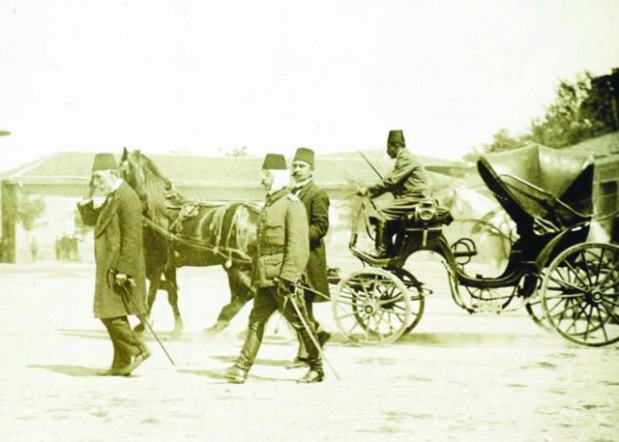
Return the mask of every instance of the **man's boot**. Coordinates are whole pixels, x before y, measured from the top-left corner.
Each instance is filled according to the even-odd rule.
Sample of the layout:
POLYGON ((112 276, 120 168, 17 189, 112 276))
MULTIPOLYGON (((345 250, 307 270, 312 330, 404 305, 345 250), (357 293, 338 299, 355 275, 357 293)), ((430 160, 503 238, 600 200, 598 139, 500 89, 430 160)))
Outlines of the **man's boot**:
POLYGON ((225 373, 226 378, 229 383, 240 384, 244 384, 248 376, 248 370, 243 369, 237 366, 238 365, 234 365, 227 369, 225 373))
POLYGON ((297 381, 299 383, 315 383, 322 382, 324 378, 324 372, 322 367, 314 367, 309 370, 304 376, 297 381))
POLYGON ((385 239, 386 221, 382 220, 378 220, 376 226, 376 230, 375 247, 376 249, 375 254, 376 258, 383 259, 388 257, 387 248, 387 244, 386 246, 385 239))

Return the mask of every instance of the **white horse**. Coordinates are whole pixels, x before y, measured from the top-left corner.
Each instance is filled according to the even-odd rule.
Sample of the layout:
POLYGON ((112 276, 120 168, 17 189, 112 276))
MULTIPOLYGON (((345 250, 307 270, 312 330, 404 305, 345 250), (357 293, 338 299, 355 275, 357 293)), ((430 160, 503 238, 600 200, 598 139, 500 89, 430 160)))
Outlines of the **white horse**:
POLYGON ((485 276, 498 276, 507 264, 511 250, 511 246, 516 239, 515 226, 513 221, 495 200, 471 188, 463 186, 458 186, 437 193, 436 196, 440 203, 450 211, 454 219, 453 223, 445 229, 446 235, 451 242, 463 237, 469 237, 475 242, 478 252, 479 261, 488 265, 490 274, 485 276))

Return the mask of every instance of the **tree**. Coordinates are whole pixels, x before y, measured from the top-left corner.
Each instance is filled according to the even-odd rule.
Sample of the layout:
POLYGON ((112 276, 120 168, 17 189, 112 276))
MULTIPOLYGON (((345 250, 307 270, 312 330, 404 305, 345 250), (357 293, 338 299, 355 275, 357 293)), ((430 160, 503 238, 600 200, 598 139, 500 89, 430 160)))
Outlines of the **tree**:
POLYGON ((31 231, 35 224, 36 219, 40 217, 45 212, 45 202, 40 198, 33 198, 26 193, 19 201, 17 211, 17 219, 22 222, 23 227, 27 232, 31 231))
POLYGON ((553 103, 547 107, 545 114, 542 118, 534 118, 527 133, 512 138, 507 129, 501 129, 494 135, 491 143, 471 148, 463 158, 467 161, 475 160, 480 154, 511 150, 532 142, 556 148, 560 148, 576 144, 587 139, 596 137, 617 130, 613 107, 613 101, 617 93, 615 87, 617 72, 609 76, 593 77, 589 72, 577 76, 575 81, 560 80, 555 92, 555 98, 553 103))

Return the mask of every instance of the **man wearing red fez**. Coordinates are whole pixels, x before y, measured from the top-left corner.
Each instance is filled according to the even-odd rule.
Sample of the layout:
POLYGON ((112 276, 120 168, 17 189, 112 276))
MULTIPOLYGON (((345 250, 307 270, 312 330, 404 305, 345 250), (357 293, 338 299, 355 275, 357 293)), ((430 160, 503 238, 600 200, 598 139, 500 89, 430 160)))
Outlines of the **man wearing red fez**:
POLYGON ((92 176, 87 197, 77 205, 84 224, 94 226, 96 274, 94 306, 94 315, 102 321, 107 330, 113 345, 114 355, 111 367, 100 375, 127 376, 149 357, 150 353, 140 338, 134 333, 129 324, 127 315, 137 315, 144 310, 146 295, 145 270, 143 254, 141 205, 138 196, 118 175, 115 156, 107 154, 96 154, 92 171, 92 176), (96 189, 101 190, 106 197, 101 207, 95 207, 92 198, 96 189), (127 295, 119 293, 125 288, 130 288, 127 295))
POLYGON ((373 198, 390 191, 394 196, 394 200, 380 208, 381 218, 378 222, 376 240, 377 256, 381 258, 387 258, 392 234, 386 229, 388 221, 396 220, 407 214, 421 201, 429 197, 429 181, 424 167, 414 155, 406 148, 404 136, 402 130, 391 130, 388 135, 387 146, 387 154, 396 161, 393 170, 389 173, 379 182, 366 188, 359 189, 359 194, 373 198))
POLYGON ((288 186, 289 175, 283 155, 275 154, 267 154, 262 169, 262 183, 268 192, 265 204, 259 216, 257 230, 257 255, 254 265, 253 283, 257 289, 249 319, 248 332, 241 352, 234 365, 226 371, 226 378, 231 383, 244 383, 254 362, 263 338, 265 324, 278 308, 299 335, 308 350, 308 364, 311 370, 298 382, 313 383, 322 381, 324 377, 320 352, 313 342, 316 338, 312 327, 304 327, 308 322, 306 318, 300 318, 298 312, 303 310, 302 304, 296 308, 292 303, 299 303, 298 299, 293 295, 296 291, 295 286, 301 279, 307 264, 309 253, 309 236, 307 219, 303 205, 297 197, 290 193, 288 186))
MULTIPOLYGON (((331 335, 321 328, 313 313, 313 302, 323 302, 329 299, 329 287, 327 275, 326 249, 324 239, 329 227, 329 209, 330 203, 327 193, 314 183, 313 177, 315 168, 315 154, 312 149, 301 147, 296 150, 292 165, 293 193, 299 198, 305 207, 309 225, 309 233, 310 253, 305 275, 305 282, 313 291, 305 290, 304 295, 307 314, 317 333, 318 341, 322 348, 331 335), (317 295, 317 291, 324 296, 317 295)), ((300 346, 296 357, 288 368, 302 367, 307 364, 307 350, 299 338, 300 346)))

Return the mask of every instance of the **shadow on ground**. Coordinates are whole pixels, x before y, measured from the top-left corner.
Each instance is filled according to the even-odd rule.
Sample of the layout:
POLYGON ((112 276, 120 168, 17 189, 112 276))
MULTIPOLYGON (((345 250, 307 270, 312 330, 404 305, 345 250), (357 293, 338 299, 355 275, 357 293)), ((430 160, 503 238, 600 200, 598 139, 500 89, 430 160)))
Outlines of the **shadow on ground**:
POLYGON ((61 374, 73 377, 81 377, 98 376, 98 372, 99 373, 103 371, 101 368, 97 368, 67 365, 28 365, 27 368, 44 369, 48 370, 52 372, 61 374))

